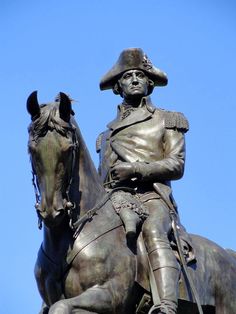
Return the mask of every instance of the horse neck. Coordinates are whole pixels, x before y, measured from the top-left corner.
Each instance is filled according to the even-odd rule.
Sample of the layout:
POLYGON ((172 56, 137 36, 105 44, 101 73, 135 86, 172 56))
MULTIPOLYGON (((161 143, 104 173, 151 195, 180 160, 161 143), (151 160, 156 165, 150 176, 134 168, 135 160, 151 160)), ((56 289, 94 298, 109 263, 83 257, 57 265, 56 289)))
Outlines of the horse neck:
POLYGON ((64 257, 70 248, 74 240, 73 237, 73 233, 70 227, 69 228, 69 223, 65 218, 65 221, 63 222, 58 226, 54 228, 49 228, 44 225, 43 232, 44 234, 42 246, 48 257, 55 262, 60 261, 62 255, 64 257))
POLYGON ((72 199, 76 204, 79 209, 80 215, 81 216, 86 213, 89 209, 93 208, 96 204, 102 197, 106 193, 101 182, 101 180, 97 172, 88 150, 82 136, 78 126, 76 131, 79 147, 76 158, 75 171, 75 175, 73 183, 72 192, 73 196, 72 199))

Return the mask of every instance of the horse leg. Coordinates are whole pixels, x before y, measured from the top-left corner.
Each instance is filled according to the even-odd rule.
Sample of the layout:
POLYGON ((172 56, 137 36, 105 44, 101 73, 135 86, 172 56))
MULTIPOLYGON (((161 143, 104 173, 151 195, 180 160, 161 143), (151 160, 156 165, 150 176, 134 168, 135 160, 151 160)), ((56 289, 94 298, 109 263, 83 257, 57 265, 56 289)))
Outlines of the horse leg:
POLYGON ((104 313, 108 314, 113 312, 112 296, 108 288, 104 286, 94 286, 84 292, 79 296, 68 299, 64 299, 57 302, 50 307, 49 314, 85 314, 92 313, 96 314, 100 313, 104 313))

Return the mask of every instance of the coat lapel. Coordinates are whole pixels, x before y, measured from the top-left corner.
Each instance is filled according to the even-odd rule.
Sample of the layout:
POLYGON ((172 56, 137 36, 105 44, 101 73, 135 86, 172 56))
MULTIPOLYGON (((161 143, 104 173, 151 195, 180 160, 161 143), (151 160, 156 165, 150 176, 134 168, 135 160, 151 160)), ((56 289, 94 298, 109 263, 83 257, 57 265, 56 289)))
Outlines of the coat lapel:
POLYGON ((150 110, 150 108, 154 109, 150 104, 146 104, 146 103, 141 107, 136 109, 130 113, 127 117, 122 120, 120 118, 121 113, 119 108, 118 111, 117 118, 108 124, 107 127, 113 131, 112 133, 115 131, 117 131, 126 127, 137 123, 145 120, 152 116, 154 110, 150 110))

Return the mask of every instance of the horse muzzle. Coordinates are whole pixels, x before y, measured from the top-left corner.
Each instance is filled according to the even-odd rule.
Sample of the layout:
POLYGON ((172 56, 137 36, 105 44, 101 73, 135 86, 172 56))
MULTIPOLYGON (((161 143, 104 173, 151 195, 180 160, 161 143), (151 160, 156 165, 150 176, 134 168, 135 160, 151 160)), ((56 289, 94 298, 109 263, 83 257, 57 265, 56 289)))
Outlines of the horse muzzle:
POLYGON ((36 203, 35 207, 39 218, 42 219, 42 220, 47 227, 53 227, 60 224, 60 223, 64 218, 67 212, 66 210, 66 206, 61 206, 57 208, 42 207, 42 205, 38 203, 36 203))

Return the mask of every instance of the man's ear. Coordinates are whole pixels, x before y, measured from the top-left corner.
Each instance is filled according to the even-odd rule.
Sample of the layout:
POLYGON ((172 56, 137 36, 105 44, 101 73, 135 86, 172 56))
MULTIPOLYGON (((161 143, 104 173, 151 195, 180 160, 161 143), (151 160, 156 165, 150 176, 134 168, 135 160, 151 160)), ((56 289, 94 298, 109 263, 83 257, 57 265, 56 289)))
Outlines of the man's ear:
POLYGON ((150 79, 148 79, 148 94, 149 96, 152 92, 155 86, 154 87, 154 82, 150 79))
POLYGON ((113 89, 112 89, 114 94, 117 95, 123 96, 122 95, 122 91, 120 87, 119 81, 117 81, 113 87, 113 89))

